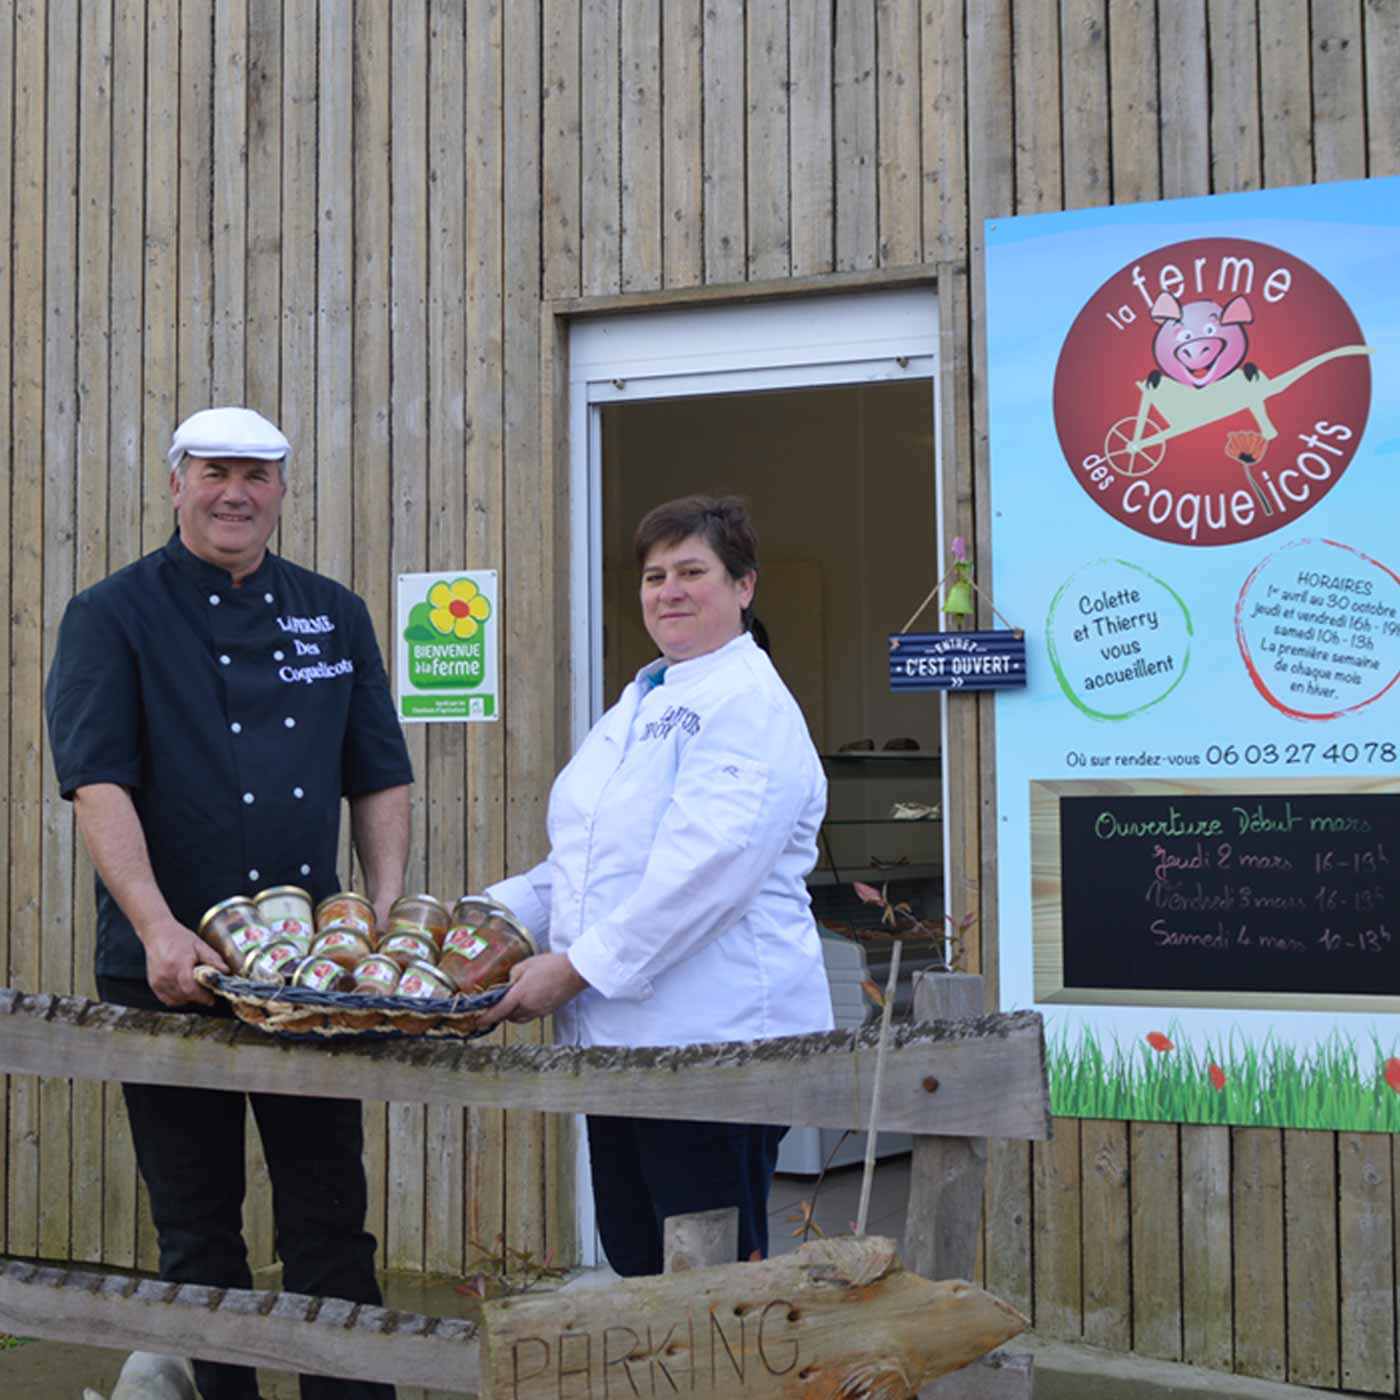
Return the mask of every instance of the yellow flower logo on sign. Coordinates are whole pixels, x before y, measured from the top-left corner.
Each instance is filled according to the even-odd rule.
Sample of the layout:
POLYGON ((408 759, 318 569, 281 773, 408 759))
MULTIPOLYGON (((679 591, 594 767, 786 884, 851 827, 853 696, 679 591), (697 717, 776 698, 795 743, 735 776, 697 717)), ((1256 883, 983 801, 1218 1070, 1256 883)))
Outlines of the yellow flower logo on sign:
POLYGON ((491 614, 490 603, 472 580, 460 578, 449 584, 444 581, 436 582, 429 591, 427 600, 431 606, 429 617, 431 625, 439 634, 464 639, 472 638, 491 614))

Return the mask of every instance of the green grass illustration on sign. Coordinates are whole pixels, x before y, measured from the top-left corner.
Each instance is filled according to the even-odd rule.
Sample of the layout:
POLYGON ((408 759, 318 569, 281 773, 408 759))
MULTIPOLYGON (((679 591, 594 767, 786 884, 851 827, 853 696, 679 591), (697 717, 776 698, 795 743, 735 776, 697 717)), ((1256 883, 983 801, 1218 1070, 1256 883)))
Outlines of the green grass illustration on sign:
POLYGON ((1362 1049, 1339 1031, 1307 1052, 1266 1038, 1261 1042, 1234 1035, 1223 1045, 1207 1040, 1199 1050, 1191 1048, 1175 1021, 1163 1031, 1152 1031, 1126 1049, 1113 1038, 1104 1044, 1091 1028, 1052 1035, 1047 1048, 1052 1107, 1057 1116, 1190 1123, 1327 1129, 1352 1132, 1400 1132, 1400 1059, 1376 1042, 1362 1049))

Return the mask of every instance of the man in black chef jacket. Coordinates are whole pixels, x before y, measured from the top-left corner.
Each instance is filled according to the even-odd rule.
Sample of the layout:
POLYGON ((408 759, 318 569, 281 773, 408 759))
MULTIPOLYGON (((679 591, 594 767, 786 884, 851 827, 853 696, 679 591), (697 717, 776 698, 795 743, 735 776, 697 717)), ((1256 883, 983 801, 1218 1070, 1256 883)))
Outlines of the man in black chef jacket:
MULTIPOLYGON (((65 612, 46 692, 46 711, 58 777, 97 869, 97 988, 104 1001, 156 1009, 212 1010, 214 1000, 192 977, 198 964, 229 970, 194 931, 205 909, 222 899, 278 885, 300 885, 317 901, 343 887, 335 869, 341 797, 349 798, 354 843, 379 920, 401 891, 408 846, 411 768, 367 608, 348 588, 267 552, 284 500, 289 443, 272 423, 245 407, 197 412, 178 427, 170 451, 170 489, 178 526, 168 544, 73 598, 65 612)), ((252 1282, 242 1235, 244 1094, 153 1085, 124 1085, 129 1118, 158 1233, 161 1279, 248 1288, 252 1282)), ((378 1304, 373 1238, 365 1230, 366 1192, 360 1103, 255 1093, 250 1096, 273 1183, 277 1241, 285 1290, 378 1304)), ((196 1377, 203 1400, 246 1400, 259 1394, 252 1369, 196 1361, 196 1377)), ((302 1400, 383 1400, 391 1386, 303 1376, 302 1400)))

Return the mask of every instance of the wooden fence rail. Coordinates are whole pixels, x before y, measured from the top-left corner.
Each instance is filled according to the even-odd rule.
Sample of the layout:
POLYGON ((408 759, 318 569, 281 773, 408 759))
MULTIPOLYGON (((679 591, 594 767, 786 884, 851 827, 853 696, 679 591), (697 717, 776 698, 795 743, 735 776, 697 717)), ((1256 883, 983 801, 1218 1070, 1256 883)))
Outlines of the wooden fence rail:
MULTIPOLYGON (((904 1393, 969 1362, 1018 1332, 1026 1321, 1010 1307, 961 1280, 930 1282, 900 1267, 894 1241, 867 1238, 813 1242, 787 1258, 621 1282, 603 1296, 565 1295, 485 1302, 481 1321, 422 1317, 330 1299, 162 1283, 0 1260, 0 1325, 25 1333, 257 1365, 471 1391, 488 1400, 547 1400, 568 1375, 606 1394, 642 1367, 654 1387, 658 1368, 674 1388, 677 1368, 692 1395, 773 1400, 790 1393, 789 1372, 830 1382, 829 1394, 904 1393)), ((461 1104, 860 1128, 870 1123, 878 1039, 875 1028, 756 1042, 648 1049, 494 1046, 422 1041, 291 1045, 229 1020, 152 1012, 0 989, 0 1072, 430 1103, 461 1104)), ((979 977, 919 978, 915 1022, 893 1030, 875 1120, 881 1129, 913 1132, 920 1145, 911 1182, 909 1243, 932 1272, 952 1261, 967 1275, 977 1228, 983 1149, 932 1142, 989 1136, 1044 1137, 1050 1125, 1041 1019, 1033 1012, 934 1021, 937 1014, 981 1006, 979 977)))
MULTIPOLYGON (((875 1070, 877 1031, 874 1027, 758 1042, 643 1049, 476 1045, 418 1040, 317 1046, 283 1042, 229 1020, 121 1008, 86 1000, 0 989, 0 1072, 398 1102, 523 1108, 560 1113, 586 1112, 864 1129, 868 1121, 875 1070)), ((961 1021, 899 1025, 893 1029, 879 1111, 882 1130, 953 1137, 1044 1138, 1050 1119, 1040 1016, 1019 1011, 961 1021)))

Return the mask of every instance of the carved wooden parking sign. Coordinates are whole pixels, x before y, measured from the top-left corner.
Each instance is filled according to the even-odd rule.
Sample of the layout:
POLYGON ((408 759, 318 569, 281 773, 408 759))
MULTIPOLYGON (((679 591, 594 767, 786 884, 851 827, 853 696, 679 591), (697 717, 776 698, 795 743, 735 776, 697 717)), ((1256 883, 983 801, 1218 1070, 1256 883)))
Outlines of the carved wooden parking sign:
POLYGON ((786 1258, 618 1282, 608 1289, 488 1302, 483 1313, 482 1400, 642 1400, 682 1394, 701 1400, 835 1400, 839 1397, 904 1400, 929 1381, 969 1363, 1019 1333, 1026 1324, 1020 1313, 980 1289, 959 1281, 932 1283, 902 1269, 890 1239, 864 1237, 814 1241, 786 1258))

